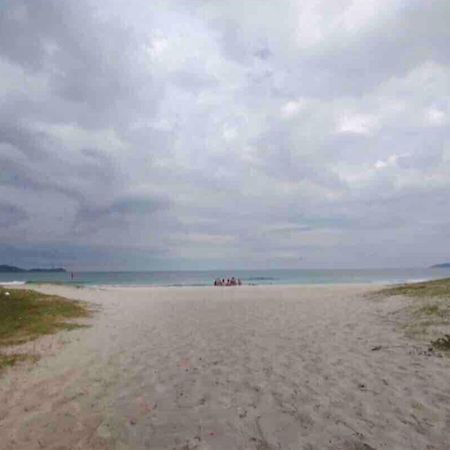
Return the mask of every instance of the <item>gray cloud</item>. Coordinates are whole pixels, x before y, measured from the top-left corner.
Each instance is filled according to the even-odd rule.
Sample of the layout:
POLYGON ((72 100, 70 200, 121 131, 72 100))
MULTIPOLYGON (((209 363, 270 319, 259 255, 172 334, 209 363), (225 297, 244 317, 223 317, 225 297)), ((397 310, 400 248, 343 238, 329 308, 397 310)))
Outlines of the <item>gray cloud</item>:
POLYGON ((4 203, 0 203, 0 226, 4 227, 8 227, 16 225, 27 218, 26 213, 18 207, 12 204, 4 203))
POLYGON ((209 2, 122 0, 103 2, 84 0, 78 2, 6 0, 0 5, 0 248, 3 258, 20 265, 64 264, 77 269, 240 267, 331 267, 424 265, 449 258, 450 120, 449 2, 441 0, 431 2, 392 0, 349 1, 209 2))

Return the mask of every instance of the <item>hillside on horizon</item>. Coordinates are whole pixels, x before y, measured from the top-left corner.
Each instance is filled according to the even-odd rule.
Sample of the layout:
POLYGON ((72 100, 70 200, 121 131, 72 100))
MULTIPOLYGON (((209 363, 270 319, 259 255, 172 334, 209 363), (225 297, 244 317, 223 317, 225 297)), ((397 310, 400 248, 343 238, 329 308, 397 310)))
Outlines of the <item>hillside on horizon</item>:
POLYGON ((16 266, 6 265, 0 265, 0 273, 16 273, 37 272, 66 272, 66 269, 62 268, 40 268, 24 269, 16 266))

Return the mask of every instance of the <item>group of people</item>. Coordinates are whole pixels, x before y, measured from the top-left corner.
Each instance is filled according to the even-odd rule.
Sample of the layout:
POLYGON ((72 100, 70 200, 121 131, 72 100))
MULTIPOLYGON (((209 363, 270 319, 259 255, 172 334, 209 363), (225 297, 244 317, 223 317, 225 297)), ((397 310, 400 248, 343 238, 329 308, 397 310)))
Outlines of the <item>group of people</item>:
POLYGON ((243 284, 239 278, 231 277, 232 278, 222 279, 219 278, 214 281, 214 286, 239 286, 243 284))

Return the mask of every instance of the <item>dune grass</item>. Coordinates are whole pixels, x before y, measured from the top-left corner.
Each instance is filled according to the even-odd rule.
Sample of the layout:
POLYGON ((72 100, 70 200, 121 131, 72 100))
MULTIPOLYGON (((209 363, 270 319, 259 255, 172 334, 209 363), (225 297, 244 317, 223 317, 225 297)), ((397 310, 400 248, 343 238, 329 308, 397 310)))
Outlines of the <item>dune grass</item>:
POLYGON ((44 335, 52 334, 62 330, 69 330, 86 326, 75 322, 71 320, 85 318, 90 315, 90 309, 82 302, 69 300, 61 297, 48 295, 29 290, 0 288, 0 369, 14 364, 19 361, 33 359, 34 355, 12 354, 5 354, 1 352, 1 347, 19 345, 44 335))
POLYGON ((404 284, 383 289, 380 294, 388 297, 401 295, 416 300, 409 309, 409 320, 405 327, 406 333, 413 336, 436 337, 431 342, 431 346, 439 350, 450 351, 450 337, 448 333, 450 330, 450 278, 447 278, 425 282, 404 284))
POLYGON ((381 293, 387 296, 401 295, 410 297, 421 298, 445 298, 450 299, 450 278, 444 278, 446 279, 441 279, 424 282, 403 284, 381 290, 381 293))

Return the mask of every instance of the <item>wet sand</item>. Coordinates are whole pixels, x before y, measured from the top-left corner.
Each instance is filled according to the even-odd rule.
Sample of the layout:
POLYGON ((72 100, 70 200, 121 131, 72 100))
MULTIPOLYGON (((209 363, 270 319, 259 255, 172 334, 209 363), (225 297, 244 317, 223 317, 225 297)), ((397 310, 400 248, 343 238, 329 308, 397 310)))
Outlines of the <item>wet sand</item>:
POLYGON ((73 288, 61 286, 39 286, 38 290, 97 303, 101 308, 90 321, 92 327, 58 334, 29 345, 44 355, 37 364, 9 369, 0 379, 0 449, 109 449, 326 450, 450 450, 450 358, 427 355, 424 344, 405 338, 397 320, 398 313, 407 303, 407 298, 375 299, 365 295, 377 287, 366 285, 329 286, 247 286, 228 288, 73 288))

